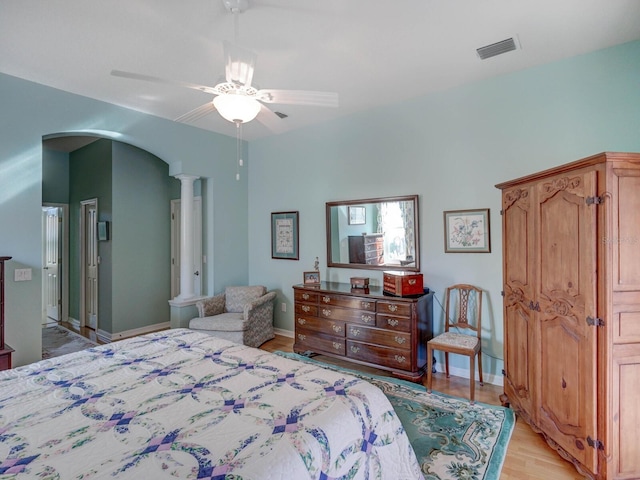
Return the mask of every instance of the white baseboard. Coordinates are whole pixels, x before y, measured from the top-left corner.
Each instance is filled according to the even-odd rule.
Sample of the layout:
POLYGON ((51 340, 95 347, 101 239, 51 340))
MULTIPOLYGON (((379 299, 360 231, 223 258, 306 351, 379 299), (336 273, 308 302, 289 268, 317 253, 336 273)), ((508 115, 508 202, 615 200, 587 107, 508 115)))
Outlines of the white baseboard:
MULTIPOLYGON (((120 332, 114 334, 100 329, 97 330, 96 334, 99 340, 105 343, 110 343, 110 342, 127 338, 158 331, 168 329, 170 328, 170 322, 165 322, 156 324, 120 332)), ((69 316, 68 322, 75 328, 80 329, 80 321, 69 316)))
POLYGON ((294 332, 289 330, 285 330, 277 328, 274 328, 274 333, 277 335, 279 335, 290 338, 294 338, 294 332))
POLYGON ((149 333, 169 329, 170 327, 170 322, 163 322, 156 324, 147 326, 129 330, 116 333, 111 333, 98 329, 97 335, 99 339, 107 343, 149 333))
MULTIPOLYGON (((484 383, 492 384, 499 386, 503 386, 503 376, 499 375, 489 374, 487 372, 483 372, 483 379, 484 383)), ((450 375, 468 379, 470 378, 469 369, 465 369, 449 366, 450 375)), ((436 371, 440 373, 445 373, 445 367, 443 363, 438 362, 436 365, 436 371)), ((476 381, 480 380, 476 371, 475 377, 476 381)))

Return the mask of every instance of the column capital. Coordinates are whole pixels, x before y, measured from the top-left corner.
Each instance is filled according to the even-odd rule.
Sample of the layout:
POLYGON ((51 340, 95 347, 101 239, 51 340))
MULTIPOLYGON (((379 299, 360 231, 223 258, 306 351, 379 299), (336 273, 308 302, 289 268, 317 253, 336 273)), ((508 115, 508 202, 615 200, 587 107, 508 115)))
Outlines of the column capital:
POLYGON ((182 183, 190 181, 193 182, 201 177, 197 176, 184 174, 177 174, 179 175, 174 175, 174 178, 179 179, 182 183))

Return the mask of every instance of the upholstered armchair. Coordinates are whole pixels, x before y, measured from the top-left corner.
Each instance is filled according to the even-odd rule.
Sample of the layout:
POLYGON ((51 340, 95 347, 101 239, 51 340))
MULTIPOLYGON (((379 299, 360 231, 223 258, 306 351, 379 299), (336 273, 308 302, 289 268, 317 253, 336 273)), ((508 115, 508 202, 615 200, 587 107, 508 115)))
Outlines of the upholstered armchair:
POLYGON ((196 303, 199 316, 190 320, 188 328, 238 343, 258 348, 263 343, 274 338, 273 321, 273 311, 276 292, 267 292, 265 286, 231 286, 226 288, 225 292, 202 300, 196 303))

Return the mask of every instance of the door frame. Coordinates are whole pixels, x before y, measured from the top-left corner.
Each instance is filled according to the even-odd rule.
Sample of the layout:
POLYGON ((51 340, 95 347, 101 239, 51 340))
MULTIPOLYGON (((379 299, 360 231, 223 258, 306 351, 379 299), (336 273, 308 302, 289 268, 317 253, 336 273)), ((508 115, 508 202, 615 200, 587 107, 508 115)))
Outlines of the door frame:
MULTIPOLYGON (((79 326, 83 327, 87 326, 86 305, 86 299, 87 295, 86 290, 87 271, 86 264, 87 251, 86 244, 86 213, 89 206, 95 206, 96 214, 96 220, 98 216, 98 198, 92 198, 80 202, 79 234, 80 239, 80 294, 79 326)), ((99 272, 96 278, 96 308, 99 313, 99 272)), ((100 319, 98 314, 96 314, 96 332, 98 331, 100 319)), ((98 256, 97 262, 99 271, 100 256, 98 256)), ((95 246, 97 252, 97 236, 96 235, 95 246)))
MULTIPOLYGON (((69 322, 69 220, 69 204, 49 202, 42 202, 43 215, 45 208, 58 207, 61 209, 61 223, 59 231, 60 253, 59 274, 58 276, 60 284, 60 303, 59 322, 69 322)), ((43 324, 47 321, 45 301, 45 289, 44 291, 45 277, 43 273, 43 293, 42 306, 43 316, 42 320, 43 324)), ((46 239, 45 236, 45 227, 43 222, 42 228, 43 268, 44 266, 44 251, 46 239)))

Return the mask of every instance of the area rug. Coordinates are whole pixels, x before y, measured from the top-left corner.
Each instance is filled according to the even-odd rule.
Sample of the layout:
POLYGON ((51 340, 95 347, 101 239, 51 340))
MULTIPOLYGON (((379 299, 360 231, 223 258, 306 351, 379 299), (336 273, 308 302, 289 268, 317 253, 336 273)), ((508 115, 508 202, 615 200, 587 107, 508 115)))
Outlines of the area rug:
POLYGON ((80 351, 97 345, 98 344, 76 333, 57 325, 42 329, 42 358, 45 359, 60 356, 69 353, 80 351))
POLYGON ((428 394, 424 386, 393 378, 371 375, 317 361, 294 353, 277 351, 276 354, 298 360, 317 364, 336 371, 342 371, 366 380, 380 388, 388 398, 403 425, 415 452, 426 480, 493 480, 499 478, 509 442, 515 423, 515 415, 511 409, 479 403, 472 404, 467 400, 435 392, 428 394))

